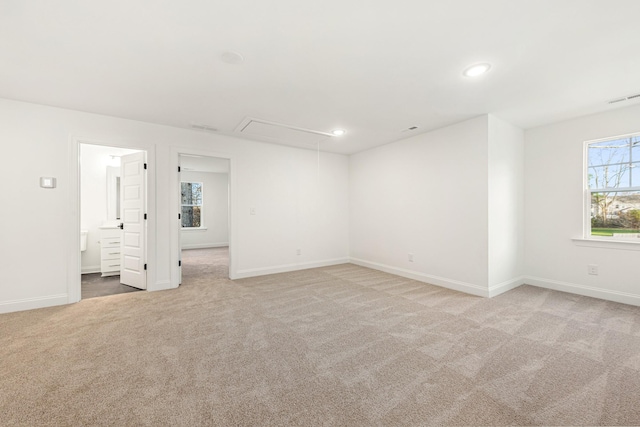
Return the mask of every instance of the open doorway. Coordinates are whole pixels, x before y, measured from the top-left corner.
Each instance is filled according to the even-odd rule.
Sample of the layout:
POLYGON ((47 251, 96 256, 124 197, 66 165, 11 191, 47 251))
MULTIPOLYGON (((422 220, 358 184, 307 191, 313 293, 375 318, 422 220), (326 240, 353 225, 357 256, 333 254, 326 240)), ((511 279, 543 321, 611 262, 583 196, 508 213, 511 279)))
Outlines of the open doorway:
POLYGON ((146 237, 146 152, 127 148, 81 143, 79 147, 80 161, 79 188, 80 204, 80 262, 81 266, 80 293, 81 299, 132 292, 146 288, 146 237))
POLYGON ((216 279, 228 279, 230 259, 229 252, 229 179, 230 159, 199 155, 179 154, 180 233, 181 284, 186 285, 203 281, 209 282, 216 279))

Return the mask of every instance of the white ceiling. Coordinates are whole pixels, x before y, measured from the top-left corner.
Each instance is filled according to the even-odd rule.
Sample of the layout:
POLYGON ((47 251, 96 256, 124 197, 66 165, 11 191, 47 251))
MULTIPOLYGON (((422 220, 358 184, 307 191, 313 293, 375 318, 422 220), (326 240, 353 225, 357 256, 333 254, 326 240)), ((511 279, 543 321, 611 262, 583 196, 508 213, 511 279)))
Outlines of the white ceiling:
POLYGON ((107 2, 67 0, 0 0, 0 97, 26 101, 180 127, 189 127, 191 123, 212 125, 222 134, 239 135, 237 128, 247 117, 320 132, 345 128, 346 136, 329 138, 320 143, 323 150, 341 153, 352 153, 490 112, 524 129, 636 103, 639 99, 608 105, 608 100, 640 93, 640 0, 371 0, 367 1, 233 0, 111 0, 107 2), (466 65, 486 60, 494 65, 489 73, 475 80, 461 76, 466 65), (240 64, 229 64, 219 59, 225 51, 239 52, 246 59, 240 64), (420 126, 416 131, 401 132, 411 126, 420 126))

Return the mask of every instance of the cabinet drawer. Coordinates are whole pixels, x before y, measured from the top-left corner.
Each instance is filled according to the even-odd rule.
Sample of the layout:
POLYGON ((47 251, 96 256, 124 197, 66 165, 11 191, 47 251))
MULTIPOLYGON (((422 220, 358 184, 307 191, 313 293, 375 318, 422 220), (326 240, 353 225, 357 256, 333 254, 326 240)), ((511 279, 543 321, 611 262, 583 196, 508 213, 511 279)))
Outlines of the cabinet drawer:
POLYGON ((120 269, 120 260, 119 258, 116 260, 102 260, 101 265, 101 272, 105 273, 106 272, 119 271, 120 269))
POLYGON ((119 260, 120 258, 121 251, 119 246, 117 247, 103 247, 101 250, 101 260, 119 260))
POLYGON ((118 235, 118 237, 113 237, 101 238, 101 247, 104 248, 119 248, 120 246, 121 239, 118 235))

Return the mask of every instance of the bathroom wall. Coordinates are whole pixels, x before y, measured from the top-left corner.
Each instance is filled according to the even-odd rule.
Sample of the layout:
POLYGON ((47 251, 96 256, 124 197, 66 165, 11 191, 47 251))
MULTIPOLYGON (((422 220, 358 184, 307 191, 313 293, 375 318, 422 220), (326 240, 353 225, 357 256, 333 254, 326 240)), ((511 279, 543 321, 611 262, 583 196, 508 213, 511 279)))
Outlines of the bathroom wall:
POLYGON ((206 248, 215 247, 228 246, 228 224, 229 220, 228 215, 228 173, 190 172, 186 171, 181 173, 181 180, 187 182, 203 182, 202 228, 182 229, 181 234, 181 245, 183 249, 206 248))

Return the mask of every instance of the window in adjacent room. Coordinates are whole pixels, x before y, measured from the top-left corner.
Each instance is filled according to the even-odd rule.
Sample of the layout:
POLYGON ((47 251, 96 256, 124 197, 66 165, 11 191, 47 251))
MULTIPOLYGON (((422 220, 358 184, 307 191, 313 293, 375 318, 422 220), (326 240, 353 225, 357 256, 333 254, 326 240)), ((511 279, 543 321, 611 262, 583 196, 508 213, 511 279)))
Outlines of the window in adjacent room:
POLYGON ((203 192, 203 184, 200 182, 181 182, 181 219, 183 228, 199 228, 203 226, 202 222, 203 192))
POLYGON ((587 211, 589 220, 587 237, 604 237, 610 239, 623 239, 627 241, 631 238, 640 243, 640 134, 635 134, 589 142, 586 143, 587 168, 587 188, 586 193, 589 201, 587 211))

